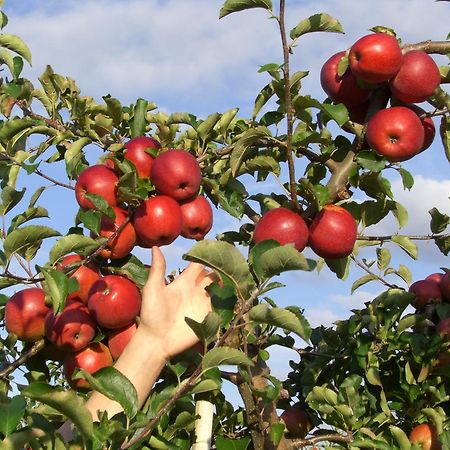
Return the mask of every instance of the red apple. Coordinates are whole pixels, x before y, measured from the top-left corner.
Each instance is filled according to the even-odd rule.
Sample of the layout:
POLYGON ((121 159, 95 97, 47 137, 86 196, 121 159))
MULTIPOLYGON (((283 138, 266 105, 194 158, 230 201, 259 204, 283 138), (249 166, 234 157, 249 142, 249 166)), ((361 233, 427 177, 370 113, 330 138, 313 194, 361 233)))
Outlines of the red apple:
POLYGON ((170 149, 161 153, 154 159, 151 171, 151 179, 155 187, 160 194, 167 195, 181 202, 193 198, 198 193, 202 177, 200 167, 195 157, 188 152, 180 149, 170 149))
MULTIPOLYGON (((128 255, 134 247, 136 243, 136 234, 133 225, 129 221, 116 237, 108 243, 106 247, 100 251, 100 256, 104 258, 119 259, 128 255)), ((107 216, 103 215, 101 220, 100 231, 100 237, 110 238, 126 220, 128 215, 127 211, 118 207, 112 207, 115 213, 115 218, 113 219, 107 216)))
POLYGON ((71 380, 75 369, 83 369, 92 374, 104 367, 111 366, 113 362, 109 349, 103 344, 98 342, 94 343, 75 353, 69 353, 64 360, 63 369, 64 374, 68 382, 72 388, 77 389, 84 388, 89 389, 90 385, 86 380, 81 379, 71 380))
POLYGON ((440 335, 442 339, 447 341, 450 340, 450 317, 448 317, 440 320, 436 328, 436 332, 440 335))
POLYGON ((402 106, 397 106, 380 110, 370 119, 367 126, 366 137, 367 141, 371 148, 391 162, 396 162, 408 160, 420 152, 424 143, 424 128, 418 116, 409 108, 402 106))
POLYGON ((139 205, 134 214, 133 219, 133 224, 141 246, 149 248, 153 246, 158 246, 167 245, 171 243, 180 235, 182 227, 182 217, 180 205, 173 198, 163 195, 159 195, 147 199, 139 205))
POLYGON ((134 321, 139 313, 141 304, 141 294, 135 283, 122 276, 116 275, 108 275, 96 281, 90 290, 88 302, 88 307, 91 314, 99 325, 111 329, 116 329, 124 327, 134 321))
POLYGON ((430 303, 442 303, 442 294, 439 285, 436 281, 428 279, 420 280, 413 283, 409 288, 409 292, 415 293, 416 296, 412 303, 415 308, 420 309, 424 307, 430 303))
POLYGON ((349 63, 352 73, 357 77, 369 83, 381 83, 387 81, 394 76, 400 69, 402 61, 402 52, 396 38, 390 35, 382 33, 376 33, 364 36, 354 43, 350 49, 349 56, 349 63))
POLYGON ((433 120, 430 116, 426 116, 426 111, 416 105, 411 104, 406 106, 413 110, 418 116, 422 124, 424 131, 424 141, 422 147, 420 151, 421 152, 429 148, 433 141, 436 133, 435 126, 433 120))
POLYGON ((367 89, 364 89, 359 86, 356 78, 349 69, 341 76, 338 75, 338 65, 340 61, 345 54, 345 50, 337 53, 329 58, 324 64, 321 70, 320 77, 320 81, 323 89, 331 100, 335 103, 342 103, 348 107, 359 105, 367 101, 371 91, 367 89))
POLYGON ((294 437, 303 439, 308 433, 312 427, 311 419, 307 412, 302 408, 298 406, 290 406, 282 413, 280 417, 285 424, 287 431, 294 437))
POLYGON ((442 446, 438 438, 437 431, 434 425, 426 423, 424 423, 415 426, 410 432, 409 439, 411 443, 420 445, 422 450, 441 450, 442 446))
POLYGON ((296 249, 301 252, 305 247, 308 241, 309 233, 307 225, 300 215, 284 207, 280 207, 267 211, 256 224, 253 235, 253 242, 258 243, 264 240, 272 239, 278 242, 280 245, 293 244, 296 249))
POLYGON ((180 205, 182 222, 181 235, 186 238, 200 240, 209 232, 212 227, 213 221, 213 212, 209 202, 204 196, 197 196, 192 200, 185 202, 180 205))
POLYGON ((152 138, 145 136, 139 136, 132 139, 125 143, 125 147, 124 158, 132 162, 135 165, 139 178, 150 178, 151 169, 153 162, 153 156, 145 150, 152 147, 158 149, 162 147, 159 142, 152 138))
POLYGON ((105 165, 94 165, 83 170, 79 176, 75 186, 76 199, 82 209, 95 209, 94 204, 89 199, 85 197, 86 193, 102 196, 110 206, 115 206, 117 202, 116 192, 119 179, 115 172, 110 168, 105 165))
POLYGON ((330 204, 324 206, 322 210, 315 216, 309 230, 309 245, 316 254, 327 259, 332 259, 345 257, 351 254, 357 237, 357 223, 351 214, 341 206, 330 204))
POLYGON ((439 286, 442 293, 442 297, 443 301, 448 302, 450 302, 450 271, 445 273, 439 283, 439 286))
POLYGON ((390 86, 392 94, 398 99, 407 103, 418 103, 426 100, 431 97, 439 85, 441 80, 440 72, 438 67, 432 58, 426 52, 419 50, 413 50, 408 52, 403 56, 403 60, 400 68, 396 75, 390 81, 390 86))
MULTIPOLYGON (((69 277, 76 279, 80 287, 75 291, 68 295, 66 301, 77 299, 86 304, 87 302, 89 290, 94 282, 101 276, 93 264, 86 265, 80 265, 69 277)), ((82 257, 77 254, 71 254, 63 257, 60 263, 58 263, 56 267, 58 271, 63 271, 64 268, 68 266, 82 261, 82 257)))
POLYGON ((87 346, 95 336, 96 332, 96 324, 89 312, 88 308, 83 304, 77 301, 71 301, 66 303, 65 307, 61 313, 55 316, 53 311, 49 312, 46 318, 45 325, 46 336, 48 340, 64 351, 76 352, 87 346))
POLYGON ((434 273, 429 275, 424 279, 431 280, 432 280, 438 283, 440 283, 440 282, 444 275, 443 273, 434 273))
POLYGON ((108 347, 114 360, 117 359, 123 351, 127 345, 131 338, 137 330, 137 326, 136 322, 133 322, 128 325, 122 328, 112 331, 108 335, 108 347))
POLYGON ((39 288, 29 288, 17 292, 6 302, 4 318, 5 326, 7 331, 16 335, 18 339, 28 342, 34 342, 44 337, 45 331, 45 318, 50 309, 45 303, 45 294, 43 290, 39 288))

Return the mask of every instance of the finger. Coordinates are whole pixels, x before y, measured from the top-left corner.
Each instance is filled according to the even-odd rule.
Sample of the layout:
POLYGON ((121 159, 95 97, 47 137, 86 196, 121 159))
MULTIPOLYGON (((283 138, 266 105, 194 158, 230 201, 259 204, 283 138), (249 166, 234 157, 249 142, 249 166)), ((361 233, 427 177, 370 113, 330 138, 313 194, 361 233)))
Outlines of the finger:
POLYGON ((196 280, 205 268, 204 265, 198 263, 190 262, 186 268, 180 276, 186 279, 196 280))
POLYGON ((146 284, 146 289, 151 288, 158 288, 165 285, 165 281, 166 263, 164 256, 159 247, 153 245, 152 250, 152 263, 150 271, 148 280, 146 284))
POLYGON ((197 285, 203 288, 205 288, 214 282, 216 282, 220 279, 216 273, 212 272, 208 272, 208 273, 204 275, 201 279, 198 280, 197 285))

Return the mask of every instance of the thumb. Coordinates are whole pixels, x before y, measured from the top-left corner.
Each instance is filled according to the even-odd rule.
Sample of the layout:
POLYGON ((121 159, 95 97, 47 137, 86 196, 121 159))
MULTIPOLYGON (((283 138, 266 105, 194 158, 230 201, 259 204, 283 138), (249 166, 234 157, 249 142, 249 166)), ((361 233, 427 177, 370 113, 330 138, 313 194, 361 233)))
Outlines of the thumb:
POLYGON ((148 280, 146 284, 146 289, 153 288, 159 288, 165 286, 165 282, 166 262, 164 256, 159 247, 153 245, 152 250, 152 262, 148 280))

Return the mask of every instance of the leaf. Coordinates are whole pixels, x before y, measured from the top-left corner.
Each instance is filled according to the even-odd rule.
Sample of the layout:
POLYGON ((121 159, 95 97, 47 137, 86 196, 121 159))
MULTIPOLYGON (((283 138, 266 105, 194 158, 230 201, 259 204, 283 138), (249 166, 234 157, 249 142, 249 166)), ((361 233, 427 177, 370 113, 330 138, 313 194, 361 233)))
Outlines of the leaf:
POLYGON ((122 275, 128 278, 138 285, 139 288, 142 289, 147 280, 149 271, 142 261, 134 255, 130 255, 124 258, 112 261, 109 267, 110 272, 114 274, 122 275))
POLYGON ((260 304, 253 307, 249 312, 249 316, 250 320, 260 323, 264 323, 295 333, 308 343, 311 335, 311 329, 306 319, 302 316, 303 321, 294 313, 286 309, 276 307, 272 308, 265 304, 260 304))
POLYGON ((45 279, 46 303, 52 305, 53 310, 56 315, 64 308, 65 300, 69 293, 69 280, 67 276, 64 272, 53 269, 49 271, 42 269, 42 273, 45 279))
POLYGON ((102 214, 98 211, 94 210, 88 210, 86 211, 80 210, 77 217, 83 224, 87 229, 93 232, 97 235, 100 233, 101 221, 102 214))
POLYGON ((404 189, 412 190, 411 189, 414 184, 414 179, 410 172, 403 168, 399 168, 398 171, 399 172, 401 176, 404 189))
POLYGON ((240 293, 243 299, 245 298, 250 289, 250 273, 248 265, 240 251, 230 243, 219 241, 203 240, 194 245, 183 257, 185 260, 197 262, 205 265, 215 270, 224 276, 233 283, 240 293))
POLYGON ((240 350, 228 347, 223 346, 223 347, 214 348, 207 352, 204 357, 202 363, 202 369, 205 370, 212 368, 215 368, 221 365, 242 365, 253 366, 254 364, 252 360, 243 352, 240 350))
POLYGON ((392 211, 398 222, 400 228, 404 227, 408 222, 408 212, 406 208, 402 205, 399 203, 394 201, 393 204, 392 211))
POLYGON ((69 177, 70 178, 74 178, 77 174, 77 170, 79 166, 83 159, 83 155, 82 151, 84 147, 92 143, 91 139, 87 137, 82 137, 70 144, 69 147, 64 154, 64 157, 66 165, 66 171, 69 177))
POLYGON ((6 141, 10 140, 17 134, 25 130, 33 127, 36 123, 35 119, 28 117, 12 119, 4 123, 0 130, 0 141, 6 141))
POLYGON ((255 100, 255 102, 252 114, 253 119, 255 119, 259 112, 262 108, 270 99, 273 95, 274 95, 275 91, 273 87, 273 82, 271 82, 262 88, 262 89, 258 94, 255 100))
POLYGON ((435 243, 439 249, 443 254, 447 256, 449 254, 450 250, 450 236, 446 236, 448 237, 437 237, 434 239, 435 243))
POLYGON ((247 450, 249 445, 251 441, 251 437, 247 437, 239 439, 235 439, 227 438, 221 435, 217 435, 215 439, 215 443, 217 450, 247 450))
POLYGON ((383 248, 379 248, 376 250, 377 256, 377 265, 379 270, 383 270, 387 268, 391 260, 391 255, 390 251, 386 248, 381 247, 383 248))
POLYGON ((146 130, 146 117, 148 102, 140 97, 135 104, 133 117, 131 121, 130 127, 131 137, 135 137, 144 135, 146 130))
POLYGON ((6 436, 7 436, 15 430, 19 424, 25 412, 26 408, 26 404, 25 399, 21 396, 15 396, 4 403, 0 403, 0 432, 6 436))
POLYGON ((117 126, 121 123, 123 117, 123 113, 121 104, 119 100, 115 98, 113 98, 109 95, 102 97, 105 102, 107 106, 108 115, 113 119, 113 123, 116 127, 117 126))
POLYGON ((348 277, 349 273, 350 260, 350 256, 345 258, 329 259, 325 259, 325 262, 329 269, 334 273, 335 273, 338 278, 344 280, 348 277))
POLYGON ((291 39, 296 39, 302 35, 307 33, 316 32, 325 32, 344 33, 343 29, 341 25, 338 20, 329 15, 325 13, 318 13, 320 14, 315 14, 299 22, 297 26, 291 30, 290 35, 291 39))
POLYGON ((185 321, 194 332, 201 342, 208 344, 214 340, 217 336, 221 323, 221 317, 215 312, 213 311, 208 313, 204 320, 201 323, 185 316, 185 321))
POLYGON ((263 8, 268 10, 272 10, 272 5, 271 0, 226 0, 219 12, 219 19, 224 17, 232 13, 248 9, 255 8, 263 8))
POLYGON ((5 255, 9 258, 14 253, 18 253, 28 259, 33 256, 35 252, 40 246, 43 240, 51 237, 60 236, 59 232, 49 227, 38 225, 29 225, 15 230, 8 234, 4 242, 4 249, 5 255))
POLYGON ((91 414, 87 409, 83 400, 72 390, 66 390, 60 387, 53 387, 46 383, 35 382, 22 389, 21 393, 25 396, 45 404, 57 410, 69 418, 74 424, 87 441, 92 438, 93 430, 93 423, 91 414))
POLYGON ((333 120, 341 127, 349 120, 348 109, 342 104, 333 105, 331 104, 322 104, 321 109, 326 112, 327 115, 333 120))
POLYGON ((136 390, 134 386, 127 377, 126 377, 118 370, 112 366, 108 366, 96 371, 93 375, 82 369, 73 377, 75 379, 80 377, 78 373, 82 374, 84 378, 88 381, 92 388, 101 393, 110 399, 119 403, 123 408, 128 417, 133 418, 136 414, 138 410, 138 398, 136 390))
POLYGON ((1 195, 2 203, 0 207, 0 214, 5 215, 19 203, 25 193, 26 189, 25 187, 20 191, 16 191, 13 187, 9 186, 5 186, 2 190, 1 195))
POLYGON ((441 120, 440 129, 440 134, 444 149, 447 160, 450 162, 450 117, 446 116, 442 116, 441 120))
POLYGON ((386 167, 386 160, 382 159, 372 151, 363 150, 357 154, 356 160, 360 166, 364 168, 373 172, 379 172, 386 167))
POLYGON ((90 254, 96 250, 99 246, 99 242, 87 236, 76 234, 69 234, 57 240, 57 241, 51 249, 49 253, 49 260, 52 265, 62 257, 70 253, 77 253, 86 256, 90 254))
POLYGON ((34 207, 29 208, 24 212, 16 216, 11 220, 11 224, 8 230, 8 234, 9 233, 24 223, 37 218, 48 218, 48 211, 44 208, 40 206, 34 207))
POLYGON ((411 448, 411 443, 408 437, 404 431, 400 428, 396 426, 390 425, 389 428, 397 443, 399 447, 399 450, 410 450, 411 448))
POLYGON ((271 172, 277 175, 280 173, 280 164, 272 156, 264 155, 259 155, 255 157, 247 160, 241 166, 239 171, 239 175, 246 173, 253 173, 256 171, 271 172))
POLYGON ((351 293, 353 294, 355 290, 371 281, 377 280, 378 279, 375 275, 367 274, 369 275, 365 275, 356 280, 352 285, 351 289, 351 293))
POLYGON ((7 48, 12 51, 20 55, 31 65, 32 56, 29 48, 20 37, 15 35, 9 34, 0 34, 0 46, 7 48))
POLYGON ((392 236, 392 238, 393 243, 394 242, 412 258, 417 259, 418 254, 418 250, 416 244, 413 243, 407 236, 396 235, 392 236))
POLYGON ((203 121, 199 124, 196 130, 199 137, 202 141, 205 141, 208 136, 221 118, 221 114, 217 113, 212 113, 203 121))
POLYGON ((443 233, 446 229, 448 225, 450 222, 450 218, 447 214, 443 214, 435 207, 428 211, 431 216, 431 221, 430 225, 431 231, 435 234, 443 233))

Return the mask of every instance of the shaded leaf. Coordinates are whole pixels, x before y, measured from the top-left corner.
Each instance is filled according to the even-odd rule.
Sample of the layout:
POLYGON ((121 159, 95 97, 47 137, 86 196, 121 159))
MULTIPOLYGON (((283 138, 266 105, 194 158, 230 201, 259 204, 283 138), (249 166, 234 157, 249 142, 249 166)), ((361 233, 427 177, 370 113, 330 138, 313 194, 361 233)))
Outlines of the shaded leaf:
POLYGON ((8 401, 9 402, 0 403, 0 432, 7 436, 16 429, 20 422, 25 412, 26 406, 25 399, 21 396, 15 396, 8 401))
POLYGON ((0 34, 0 46, 7 48, 23 57, 27 62, 31 65, 32 56, 30 50, 23 40, 18 36, 10 34, 0 34))
POLYGON ((62 257, 70 253, 77 253, 85 256, 95 251, 99 247, 99 242, 87 236, 76 234, 70 234, 63 237, 56 242, 50 251, 49 256, 49 260, 51 264, 55 263, 57 261, 62 257))
POLYGON ((308 33, 322 31, 320 32, 325 32, 344 33, 341 25, 338 20, 329 15, 325 13, 321 13, 310 16, 306 19, 302 20, 296 27, 291 30, 290 35, 291 39, 296 39, 302 35, 308 33))
POLYGON ((11 220, 11 224, 9 228, 8 233, 9 233, 24 223, 34 219, 41 218, 48 218, 48 211, 44 208, 40 206, 34 207, 29 208, 24 212, 16 216, 11 220))
POLYGON ((435 234, 441 233, 445 231, 450 222, 450 218, 447 214, 443 214, 435 207, 428 211, 431 216, 431 221, 430 225, 431 231, 435 234))
POLYGON ((57 314, 63 309, 67 295, 69 294, 69 280, 67 276, 64 272, 55 269, 51 269, 50 271, 42 270, 42 273, 45 279, 46 303, 52 306, 54 313, 57 314))
POLYGON ((200 323, 188 317, 185 318, 185 321, 194 332, 201 342, 208 344, 214 340, 217 336, 221 323, 221 317, 215 312, 213 311, 208 313, 204 320, 200 323))
POLYGON ((243 352, 240 350, 228 347, 223 346, 223 347, 214 348, 207 352, 204 357, 202 363, 202 367, 204 371, 211 368, 215 368, 221 365, 242 365, 253 366, 254 364, 252 360, 243 352))
POLYGON ((377 277, 374 275, 369 274, 363 276, 358 279, 352 284, 351 291, 352 295, 355 290, 371 281, 377 280, 377 277))
POLYGON ((219 18, 222 18, 232 13, 248 9, 255 8, 263 8, 268 10, 272 10, 272 5, 271 0, 226 0, 220 10, 219 14, 219 18))

